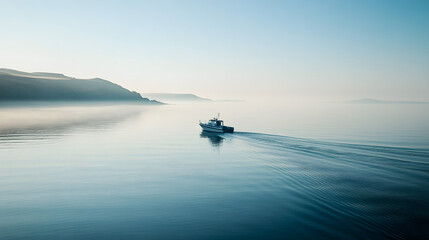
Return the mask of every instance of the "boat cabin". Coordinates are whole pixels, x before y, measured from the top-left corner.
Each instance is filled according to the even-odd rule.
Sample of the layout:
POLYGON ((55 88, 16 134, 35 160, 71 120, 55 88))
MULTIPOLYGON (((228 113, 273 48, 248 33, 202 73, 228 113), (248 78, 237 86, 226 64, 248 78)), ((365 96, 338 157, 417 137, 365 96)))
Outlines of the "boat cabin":
POLYGON ((223 127, 224 125, 223 120, 219 120, 215 118, 214 118, 210 120, 209 120, 208 124, 213 125, 211 126, 223 127))

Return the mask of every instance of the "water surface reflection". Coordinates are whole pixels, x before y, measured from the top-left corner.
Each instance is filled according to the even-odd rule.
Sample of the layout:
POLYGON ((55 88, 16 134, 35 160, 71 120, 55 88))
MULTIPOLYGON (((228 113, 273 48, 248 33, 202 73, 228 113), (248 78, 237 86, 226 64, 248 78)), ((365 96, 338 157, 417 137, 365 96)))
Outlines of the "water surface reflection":
POLYGON ((92 130, 103 130, 111 128, 118 123, 128 119, 138 117, 146 108, 139 106, 130 106, 122 105, 104 106, 93 105, 83 106, 45 106, 41 105, 36 107, 0 107, 0 114, 2 117, 0 120, 0 145, 4 147, 7 144, 14 144, 25 143, 31 141, 40 141, 58 138, 65 135, 83 133, 92 130))
POLYGON ((213 147, 220 147, 222 145, 224 138, 222 137, 217 133, 208 132, 203 130, 200 135, 201 138, 208 138, 210 142, 213 147))

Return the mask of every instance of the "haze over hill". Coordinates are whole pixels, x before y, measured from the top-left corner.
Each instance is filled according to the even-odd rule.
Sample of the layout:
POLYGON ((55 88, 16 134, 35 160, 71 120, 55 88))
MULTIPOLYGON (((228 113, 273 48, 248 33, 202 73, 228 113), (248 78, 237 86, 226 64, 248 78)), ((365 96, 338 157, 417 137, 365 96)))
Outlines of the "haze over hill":
POLYGON ((192 101, 205 102, 212 101, 212 99, 204 98, 198 96, 193 94, 187 94, 169 93, 142 93, 142 96, 166 102, 188 101, 192 101))
POLYGON ((143 98, 139 93, 126 89, 119 85, 103 79, 98 78, 88 79, 78 79, 66 76, 62 74, 41 72, 29 73, 8 69, 0 68, 0 100, 23 101, 33 100, 44 101, 51 101, 55 100, 68 101, 135 101, 153 104, 161 104, 159 102, 143 98))

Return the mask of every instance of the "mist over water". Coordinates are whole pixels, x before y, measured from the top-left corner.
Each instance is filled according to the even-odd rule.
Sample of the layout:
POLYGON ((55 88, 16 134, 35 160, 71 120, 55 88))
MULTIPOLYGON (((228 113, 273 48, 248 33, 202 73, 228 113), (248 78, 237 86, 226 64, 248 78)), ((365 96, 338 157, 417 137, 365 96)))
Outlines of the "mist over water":
POLYGON ((6 239, 143 239, 282 239, 286 238, 305 239, 422 239, 428 236, 427 226, 429 222, 429 110, 427 105, 376 104, 370 105, 327 103, 313 104, 244 102, 224 103, 210 103, 157 106, 103 105, 31 106, 1 106, 0 114, 0 237, 6 239), (197 122, 215 116, 219 111, 226 125, 235 126, 236 133, 218 135, 202 132, 197 122))

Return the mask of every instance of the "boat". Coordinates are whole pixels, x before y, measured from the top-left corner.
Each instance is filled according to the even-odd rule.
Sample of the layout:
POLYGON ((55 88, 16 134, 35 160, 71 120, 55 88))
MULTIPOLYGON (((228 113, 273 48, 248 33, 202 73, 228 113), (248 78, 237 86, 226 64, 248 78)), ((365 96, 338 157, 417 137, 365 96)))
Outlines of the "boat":
POLYGON ((234 131, 234 127, 226 126, 224 125, 224 121, 219 119, 219 113, 218 116, 211 119, 206 123, 204 123, 200 121, 199 125, 202 127, 203 131, 213 132, 218 133, 233 133, 234 131))

